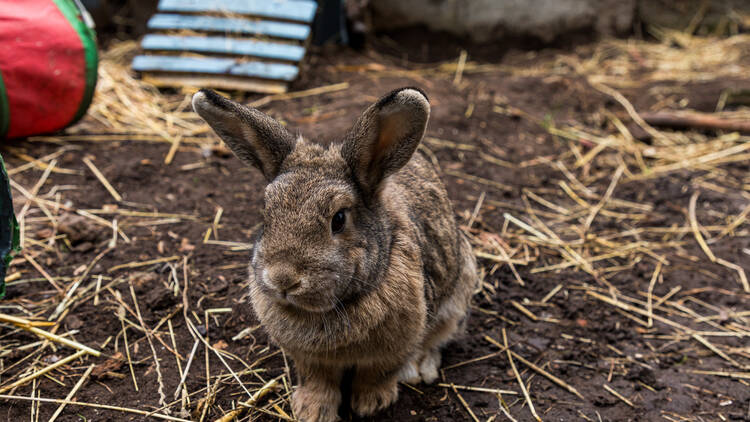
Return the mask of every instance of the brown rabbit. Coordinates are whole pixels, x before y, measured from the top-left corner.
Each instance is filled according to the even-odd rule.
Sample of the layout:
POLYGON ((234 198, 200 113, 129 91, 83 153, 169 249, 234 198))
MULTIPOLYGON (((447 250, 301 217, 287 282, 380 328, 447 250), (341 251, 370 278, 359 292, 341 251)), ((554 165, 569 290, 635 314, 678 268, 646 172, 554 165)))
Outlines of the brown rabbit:
POLYGON ((242 161, 261 170, 267 181, 262 231, 255 244, 250 271, 251 299, 255 312, 274 342, 293 358, 301 381, 292 398, 296 418, 306 422, 325 422, 339 420, 337 412, 342 400, 340 388, 344 371, 354 368, 351 407, 359 416, 369 415, 392 404, 398 397, 397 381, 432 383, 438 376, 440 349, 463 326, 472 293, 479 286, 475 259, 467 238, 458 230, 448 196, 432 164, 420 153, 414 154, 423 136, 430 113, 428 98, 417 88, 400 88, 385 96, 365 111, 343 141, 325 148, 288 132, 281 124, 256 109, 245 107, 204 89, 193 96, 193 108, 208 123, 242 161))

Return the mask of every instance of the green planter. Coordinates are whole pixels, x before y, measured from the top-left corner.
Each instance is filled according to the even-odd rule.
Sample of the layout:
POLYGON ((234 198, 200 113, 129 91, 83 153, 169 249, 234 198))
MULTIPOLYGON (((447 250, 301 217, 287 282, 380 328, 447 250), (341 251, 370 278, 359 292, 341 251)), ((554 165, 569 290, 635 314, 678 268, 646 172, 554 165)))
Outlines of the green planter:
POLYGON ((5 296, 5 274, 13 253, 19 251, 19 228, 14 214, 9 181, 1 155, 0 158, 0 258, 0 300, 5 296))

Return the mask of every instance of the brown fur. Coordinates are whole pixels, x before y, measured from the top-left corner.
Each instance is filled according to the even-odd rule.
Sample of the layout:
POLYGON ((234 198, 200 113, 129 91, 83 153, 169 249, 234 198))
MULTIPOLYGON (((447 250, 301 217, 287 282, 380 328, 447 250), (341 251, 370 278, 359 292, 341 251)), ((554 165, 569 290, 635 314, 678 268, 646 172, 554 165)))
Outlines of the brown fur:
POLYGON ((270 182, 265 190, 264 228, 255 246, 251 267, 251 300, 255 311, 274 342, 284 349, 294 360, 301 383, 293 396, 293 411, 304 422, 328 422, 338 420, 337 410, 341 402, 340 383, 346 369, 354 367, 351 408, 360 415, 368 415, 396 401, 398 380, 433 382, 436 377, 440 359, 439 349, 462 327, 473 290, 479 287, 475 260, 468 241, 457 228, 448 196, 432 165, 420 154, 414 153, 424 133, 429 114, 428 98, 416 88, 396 89, 366 110, 343 142, 324 148, 301 138, 295 139, 280 125, 258 111, 244 107, 204 90, 194 96, 193 107, 217 132, 241 160, 260 169, 270 182), (342 231, 333 233, 330 221, 339 210, 346 216, 342 231))

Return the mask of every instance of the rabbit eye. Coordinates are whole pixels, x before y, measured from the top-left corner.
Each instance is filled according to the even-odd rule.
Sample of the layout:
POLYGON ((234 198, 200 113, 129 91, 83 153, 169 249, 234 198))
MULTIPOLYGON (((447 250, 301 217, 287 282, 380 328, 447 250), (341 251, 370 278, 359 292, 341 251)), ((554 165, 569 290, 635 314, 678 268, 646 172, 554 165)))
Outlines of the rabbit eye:
POLYGON ((335 234, 342 232, 344 228, 346 217, 345 210, 341 209, 332 217, 331 224, 331 231, 335 234))

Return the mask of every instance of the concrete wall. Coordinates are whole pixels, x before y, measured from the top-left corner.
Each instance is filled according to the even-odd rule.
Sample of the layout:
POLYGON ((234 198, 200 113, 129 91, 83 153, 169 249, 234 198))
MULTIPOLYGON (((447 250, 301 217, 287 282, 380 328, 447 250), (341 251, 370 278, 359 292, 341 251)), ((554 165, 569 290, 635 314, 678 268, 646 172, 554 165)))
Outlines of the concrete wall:
POLYGON ((508 36, 532 36, 547 42, 552 41, 558 36, 571 32, 591 30, 598 34, 610 35, 621 34, 631 31, 636 9, 636 0, 370 0, 368 7, 370 14, 370 22, 373 30, 387 30, 416 25, 424 25, 433 30, 445 31, 480 42, 484 42, 508 36))

